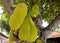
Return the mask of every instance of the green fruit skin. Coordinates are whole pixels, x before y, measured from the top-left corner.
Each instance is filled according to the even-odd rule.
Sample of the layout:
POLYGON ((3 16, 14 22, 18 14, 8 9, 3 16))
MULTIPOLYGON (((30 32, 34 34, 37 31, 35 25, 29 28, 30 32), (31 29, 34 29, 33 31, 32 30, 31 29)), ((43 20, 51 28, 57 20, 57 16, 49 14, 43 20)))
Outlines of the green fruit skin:
POLYGON ((32 22, 32 18, 29 18, 30 27, 31 29, 30 36, 27 41, 32 42, 34 42, 37 38, 37 29, 33 21, 32 22))
POLYGON ((37 17, 38 15, 39 10, 39 6, 35 4, 34 4, 32 8, 31 15, 33 17, 37 17))
POLYGON ((9 24, 12 30, 18 30, 21 25, 22 24, 25 17, 26 17, 28 9, 27 11, 27 5, 24 3, 19 3, 16 7, 13 13, 9 19, 9 24))
POLYGON ((37 38, 36 43, 43 43, 42 40, 38 39, 37 38))
POLYGON ((21 26, 19 32, 19 39, 23 40, 24 41, 25 41, 29 38, 30 34, 30 25, 28 19, 29 18, 25 18, 22 25, 21 26))
POLYGON ((9 39, 9 43, 13 43, 14 42, 13 37, 13 30, 10 30, 9 38, 7 39, 9 39))

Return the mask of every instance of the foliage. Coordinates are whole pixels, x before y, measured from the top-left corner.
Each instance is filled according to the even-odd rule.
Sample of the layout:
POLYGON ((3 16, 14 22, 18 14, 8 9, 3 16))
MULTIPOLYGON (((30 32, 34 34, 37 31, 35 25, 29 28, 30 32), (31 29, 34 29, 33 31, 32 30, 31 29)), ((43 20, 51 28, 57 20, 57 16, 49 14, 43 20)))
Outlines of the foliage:
POLYGON ((49 1, 45 2, 42 2, 45 4, 42 5, 42 9, 41 13, 42 17, 50 22, 51 21, 60 13, 59 10, 60 12, 60 5, 59 7, 60 3, 59 2, 51 1, 47 2, 49 1))
POLYGON ((9 34, 10 28, 8 24, 8 14, 6 10, 1 2, 0 0, 0 8, 1 6, 3 11, 1 15, 0 13, 1 16, 0 21, 0 25, 1 31, 7 30, 6 31, 6 33, 9 34))
POLYGON ((40 7, 41 12, 40 13, 43 19, 48 20, 46 21, 51 22, 54 18, 55 20, 55 18, 60 12, 60 8, 59 4, 60 6, 60 1, 58 0, 17 0, 13 1, 13 2, 12 6, 13 4, 12 8, 15 4, 15 7, 17 3, 23 2, 27 4, 30 10, 33 4, 38 4, 40 7))

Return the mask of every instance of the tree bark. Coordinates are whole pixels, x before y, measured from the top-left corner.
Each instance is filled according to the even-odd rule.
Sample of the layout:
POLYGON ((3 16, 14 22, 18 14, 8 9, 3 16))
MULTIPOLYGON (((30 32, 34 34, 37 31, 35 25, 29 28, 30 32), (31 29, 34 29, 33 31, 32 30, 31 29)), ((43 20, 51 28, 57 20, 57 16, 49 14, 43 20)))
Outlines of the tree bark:
POLYGON ((45 41, 48 37, 48 35, 52 33, 57 27, 57 25, 60 25, 60 14, 57 16, 56 17, 53 21, 52 19, 52 21, 42 32, 43 36, 41 37, 44 38, 45 41))
POLYGON ((1 1, 3 4, 9 15, 10 16, 12 14, 13 10, 11 7, 10 3, 7 2, 12 0, 7 0, 9 1, 5 0, 1 0, 1 1))

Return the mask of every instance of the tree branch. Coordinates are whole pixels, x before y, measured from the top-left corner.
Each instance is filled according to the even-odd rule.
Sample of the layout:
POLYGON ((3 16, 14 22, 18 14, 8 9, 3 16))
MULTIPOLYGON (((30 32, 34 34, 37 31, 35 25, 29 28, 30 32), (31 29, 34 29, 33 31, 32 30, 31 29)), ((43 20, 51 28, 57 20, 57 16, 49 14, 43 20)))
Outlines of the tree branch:
POLYGON ((47 39, 49 34, 50 34, 56 29, 58 24, 60 24, 60 13, 57 17, 56 15, 56 18, 44 29, 42 33, 44 35, 41 37, 45 38, 45 41, 47 39))
POLYGON ((6 9, 10 17, 10 15, 11 15, 13 11, 11 7, 10 2, 9 4, 7 0, 1 0, 1 1, 6 9))

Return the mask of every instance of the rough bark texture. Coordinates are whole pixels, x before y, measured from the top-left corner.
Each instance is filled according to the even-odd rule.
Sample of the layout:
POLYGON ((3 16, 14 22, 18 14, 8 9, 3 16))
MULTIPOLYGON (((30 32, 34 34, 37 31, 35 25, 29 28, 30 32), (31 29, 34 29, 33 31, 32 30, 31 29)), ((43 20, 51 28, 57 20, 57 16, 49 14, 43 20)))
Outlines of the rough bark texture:
POLYGON ((52 22, 43 30, 42 35, 43 33, 43 38, 45 38, 45 41, 48 37, 48 35, 52 33, 57 27, 58 24, 59 26, 60 22, 60 15, 59 15, 57 16, 56 17, 53 21, 52 19, 52 22))

